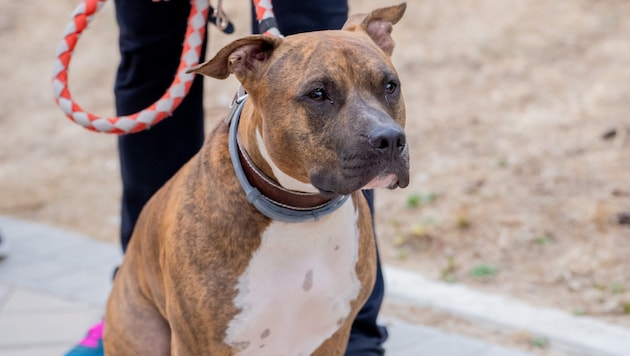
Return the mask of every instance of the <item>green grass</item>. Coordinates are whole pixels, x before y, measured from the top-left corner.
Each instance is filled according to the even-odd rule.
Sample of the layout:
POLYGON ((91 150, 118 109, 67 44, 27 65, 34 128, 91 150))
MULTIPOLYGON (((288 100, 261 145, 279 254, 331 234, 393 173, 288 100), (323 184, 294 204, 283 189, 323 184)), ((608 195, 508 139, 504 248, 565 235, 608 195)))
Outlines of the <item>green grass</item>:
POLYGON ((489 265, 485 264, 481 264, 472 268, 469 273, 472 277, 479 278, 486 278, 496 276, 499 272, 499 268, 489 265))
POLYGON ((407 197, 405 205, 407 209, 415 209, 423 205, 429 204, 435 201, 438 197, 438 193, 427 193, 421 194, 413 193, 407 197))
POLYGON ((457 220, 457 224, 458 228, 463 229, 467 229, 471 226, 471 222, 470 221, 467 217, 463 216, 459 216, 457 220))
POLYGON ((624 284, 620 283, 614 283, 610 286, 610 290, 612 294, 621 294, 625 292, 627 290, 624 284))
POLYGON ((449 256, 447 260, 447 266, 443 268, 440 272, 441 279, 444 281, 449 283, 453 283, 457 282, 457 280, 456 273, 459 268, 455 262, 455 260, 454 256, 449 256))
POLYGON ((543 246, 548 244, 552 241, 551 237, 544 235, 540 236, 538 236, 533 239, 532 242, 537 245, 543 246))
POLYGON ((531 339, 531 342, 532 346, 539 348, 545 348, 549 346, 549 341, 547 338, 543 337, 535 337, 531 339))

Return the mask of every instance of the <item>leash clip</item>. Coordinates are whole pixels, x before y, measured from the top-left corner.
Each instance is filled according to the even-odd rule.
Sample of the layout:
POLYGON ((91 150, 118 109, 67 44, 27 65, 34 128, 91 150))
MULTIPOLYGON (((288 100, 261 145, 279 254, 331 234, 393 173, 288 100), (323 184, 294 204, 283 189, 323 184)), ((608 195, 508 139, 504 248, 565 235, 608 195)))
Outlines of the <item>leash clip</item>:
POLYGON ((242 86, 239 86, 230 105, 230 110, 227 116, 225 117, 224 122, 228 124, 231 122, 237 110, 245 100, 248 96, 248 95, 242 86))
POLYGON ((230 34, 234 32, 234 27, 232 23, 224 11, 222 5, 222 0, 217 0, 217 5, 214 9, 210 4, 209 9, 211 13, 208 17, 208 21, 212 23, 223 32, 227 34, 230 34))

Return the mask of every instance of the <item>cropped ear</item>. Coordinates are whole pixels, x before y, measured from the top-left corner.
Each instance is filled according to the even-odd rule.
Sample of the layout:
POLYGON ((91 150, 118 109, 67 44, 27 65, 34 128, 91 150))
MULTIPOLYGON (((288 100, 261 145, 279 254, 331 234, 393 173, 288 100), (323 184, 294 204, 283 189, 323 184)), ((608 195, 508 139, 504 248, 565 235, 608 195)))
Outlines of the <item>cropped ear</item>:
POLYGON ((393 25, 397 23, 402 17, 406 9, 406 3, 398 4, 400 5, 377 9, 367 14, 358 14, 350 16, 344 25, 343 30, 352 31, 365 31, 379 47, 390 57, 394 47, 394 42, 391 36, 393 25))
POLYGON ((255 77, 258 71, 261 67, 270 57, 274 49, 278 47, 283 40, 279 38, 265 35, 252 35, 234 41, 224 47, 211 59, 188 70, 187 74, 192 72, 212 77, 218 79, 225 79, 232 73, 242 82, 251 77, 255 77))

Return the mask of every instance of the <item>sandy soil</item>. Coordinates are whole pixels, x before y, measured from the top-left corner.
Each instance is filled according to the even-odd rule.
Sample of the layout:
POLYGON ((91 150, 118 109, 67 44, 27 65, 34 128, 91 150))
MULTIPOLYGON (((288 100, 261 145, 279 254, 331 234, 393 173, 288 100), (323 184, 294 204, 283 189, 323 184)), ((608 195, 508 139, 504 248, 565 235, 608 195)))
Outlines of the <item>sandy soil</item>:
MULTIPOLYGON (((412 183, 406 190, 377 192, 377 229, 384 262, 413 269, 427 276, 517 298, 536 305, 556 307, 572 313, 587 315, 630 327, 630 225, 621 224, 620 214, 630 213, 630 36, 630 2, 619 0, 530 1, 526 0, 410 0, 407 14, 393 32, 398 45, 393 56, 400 73, 407 102, 408 132, 412 155, 412 183)), ((0 92, 0 214, 51 224, 114 243, 117 239, 120 188, 115 136, 89 132, 65 119, 52 100, 50 77, 55 49, 76 2, 72 0, 50 2, 22 1, 0 1, 0 92), (36 8, 37 21, 30 21, 36 8)), ((71 89, 77 102, 90 111, 105 116, 113 114, 113 77, 118 59, 113 5, 109 3, 82 37, 71 65, 71 89)), ((206 81, 208 128, 224 110, 236 87, 235 81, 206 81)), ((241 36, 247 33, 249 15, 243 1, 226 4, 241 36)), ((211 29, 210 55, 234 38, 211 29)), ((350 1, 353 13, 381 6, 382 1, 350 1)))

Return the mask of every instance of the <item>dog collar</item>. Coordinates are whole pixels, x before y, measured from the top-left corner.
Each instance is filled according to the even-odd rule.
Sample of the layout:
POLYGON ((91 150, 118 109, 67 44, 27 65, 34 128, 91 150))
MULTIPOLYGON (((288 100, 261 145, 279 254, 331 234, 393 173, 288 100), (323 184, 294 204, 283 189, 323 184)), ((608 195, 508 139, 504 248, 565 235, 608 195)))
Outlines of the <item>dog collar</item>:
POLYGON ((350 195, 340 195, 330 199, 325 199, 319 194, 299 192, 285 189, 264 174, 256 167, 240 144, 237 133, 238 125, 243 107, 247 98, 247 94, 237 95, 225 120, 230 123, 228 142, 228 146, 231 159, 238 181, 246 194, 247 200, 266 216, 272 219, 291 223, 309 221, 316 221, 335 210, 345 203, 350 195))

